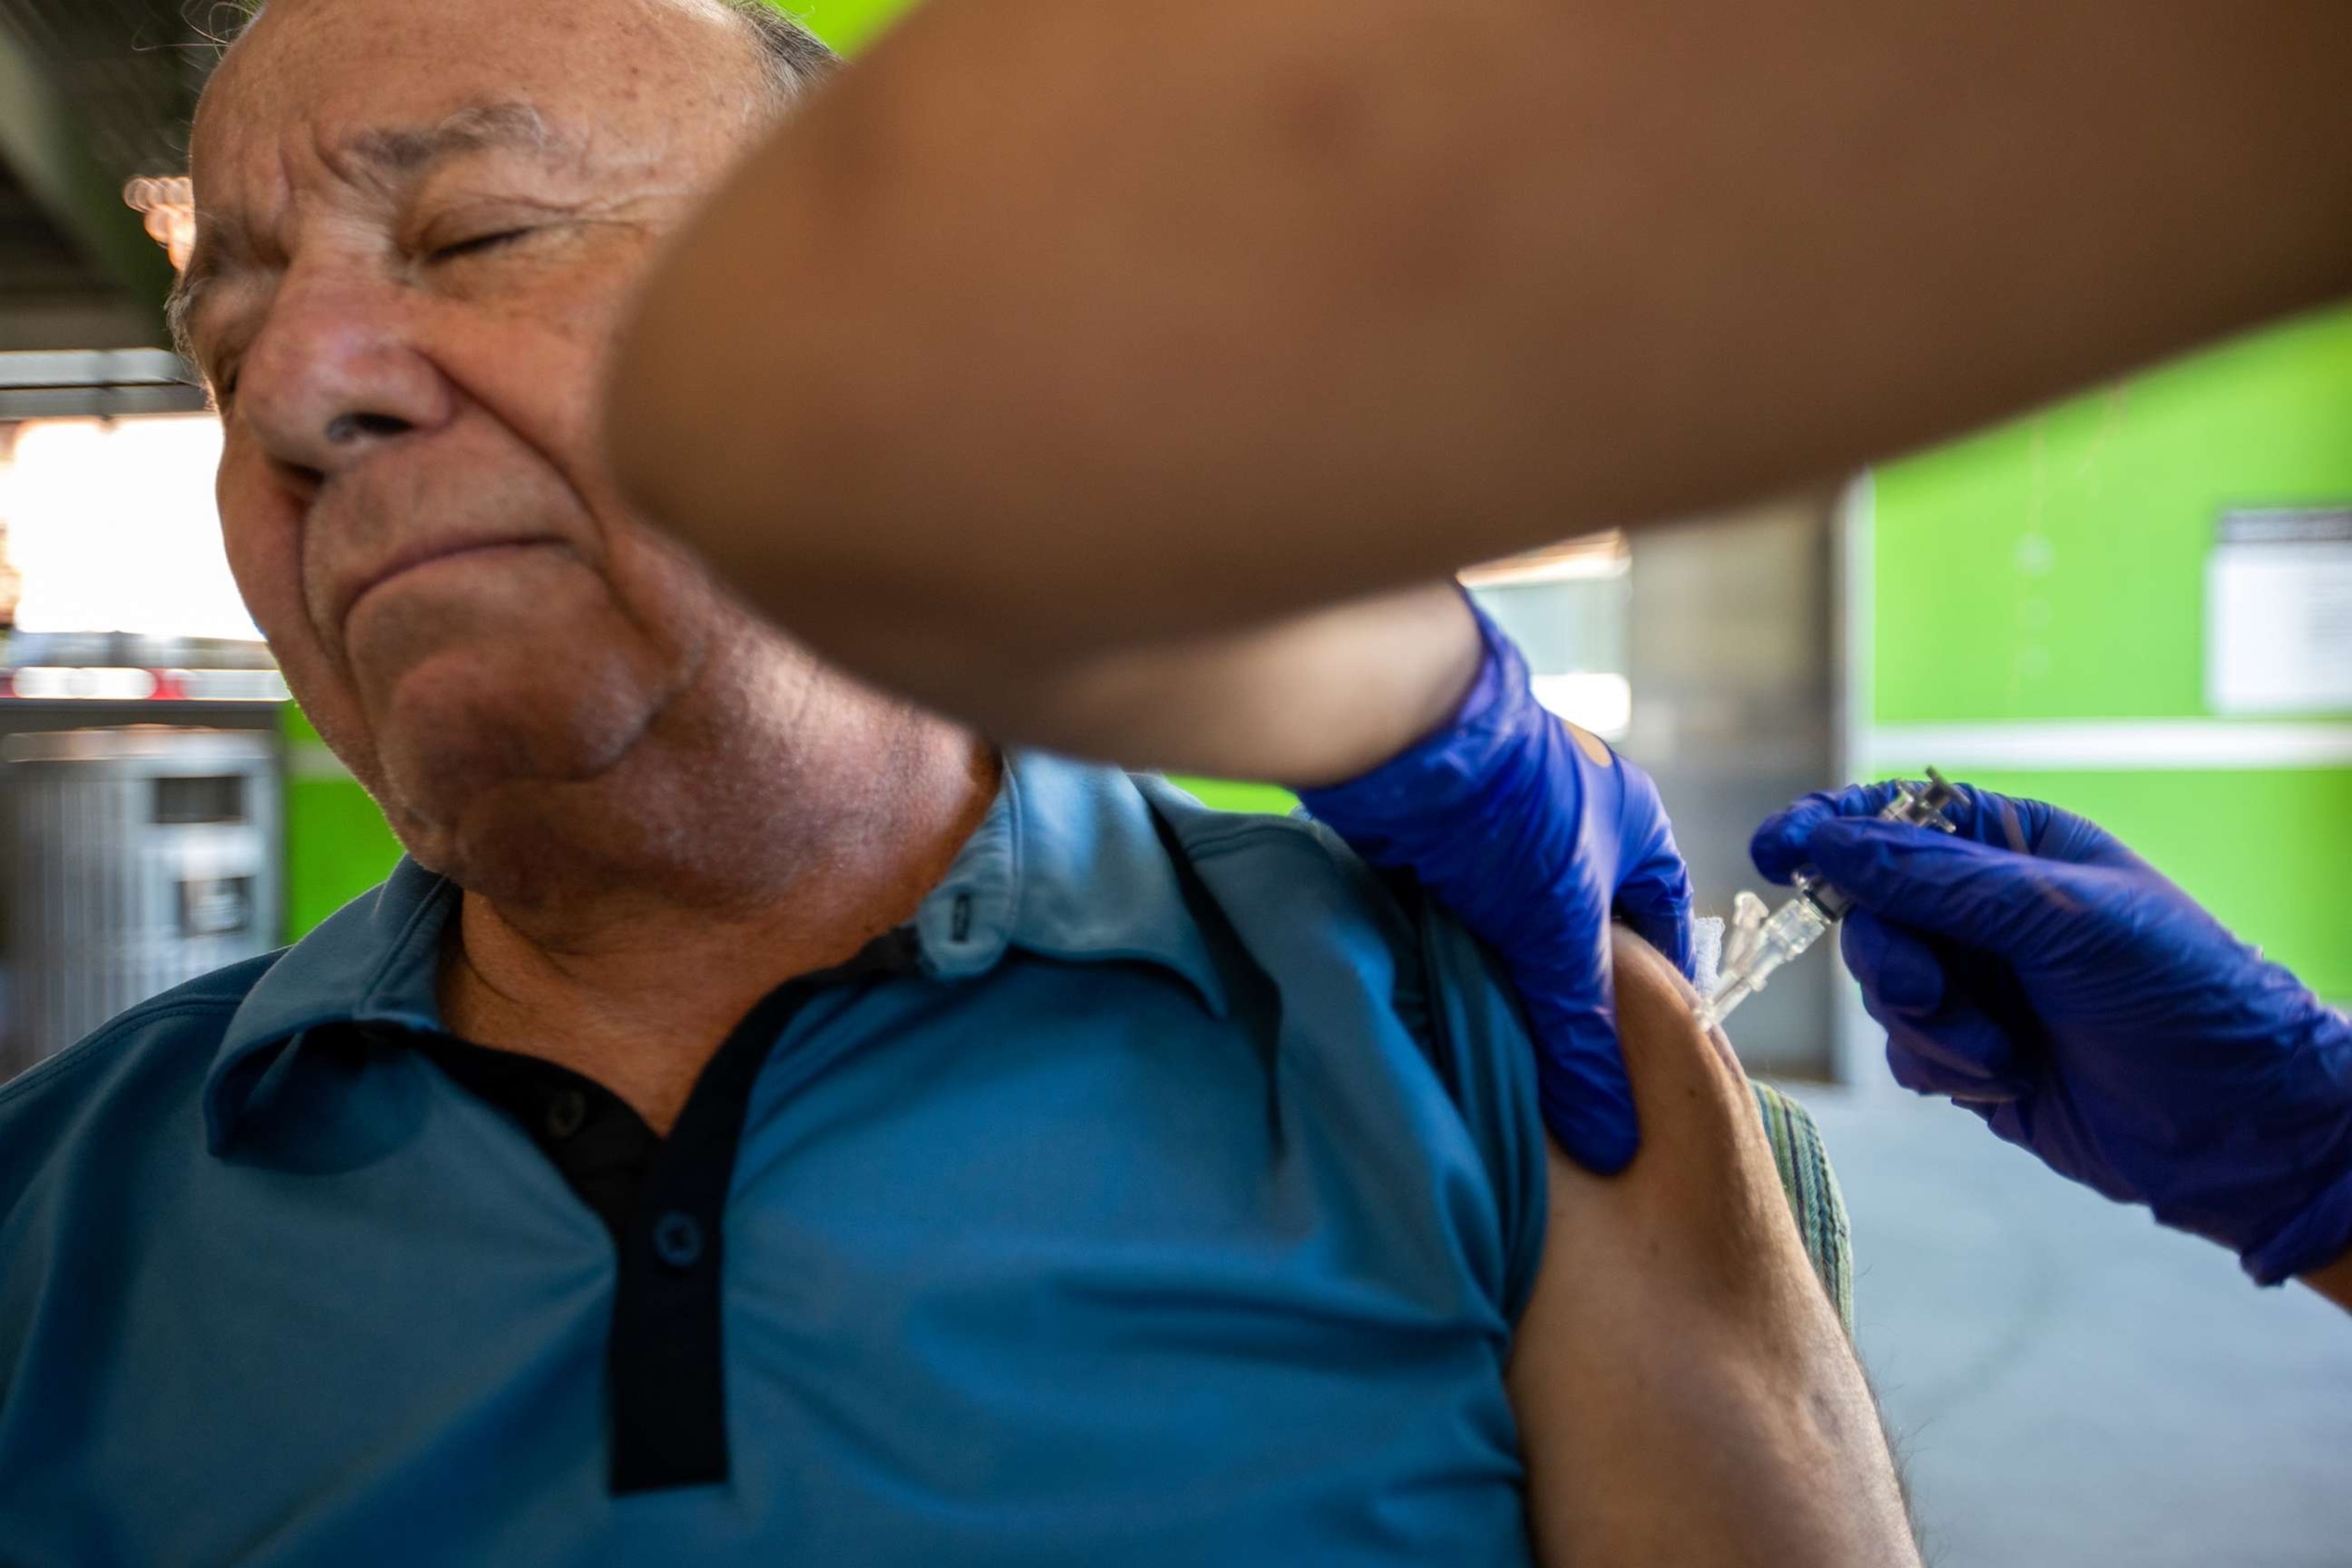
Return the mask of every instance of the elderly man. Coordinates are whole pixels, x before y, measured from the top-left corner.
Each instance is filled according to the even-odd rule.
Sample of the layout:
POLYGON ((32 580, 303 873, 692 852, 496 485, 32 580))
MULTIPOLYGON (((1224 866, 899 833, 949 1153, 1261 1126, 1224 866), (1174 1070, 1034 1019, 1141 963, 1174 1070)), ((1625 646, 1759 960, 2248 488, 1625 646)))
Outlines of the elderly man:
MULTIPOLYGON (((0 1092, 0 1557, 13 1563, 379 1562, 1390 1563, 1579 1561, 1910 1561, 1891 1468, 1855 1365, 1798 1246, 1744 1087, 1664 962, 1621 942, 1618 1010, 1646 1139, 1626 1175, 1602 1182, 1545 1152, 1526 1036, 1476 947, 1300 822, 1212 816, 1153 781, 991 746, 831 673, 716 591, 697 563, 631 520, 598 457, 593 389, 616 320, 663 235, 824 58, 797 29, 708 0, 276 0, 232 50, 205 96, 193 145, 202 227, 184 316, 226 423, 220 506, 237 578, 308 712, 393 818, 413 858, 300 945, 169 993, 0 1092)), ((1463 621, 1419 600, 1388 607, 1372 707, 1410 737, 1460 700, 1463 621)))

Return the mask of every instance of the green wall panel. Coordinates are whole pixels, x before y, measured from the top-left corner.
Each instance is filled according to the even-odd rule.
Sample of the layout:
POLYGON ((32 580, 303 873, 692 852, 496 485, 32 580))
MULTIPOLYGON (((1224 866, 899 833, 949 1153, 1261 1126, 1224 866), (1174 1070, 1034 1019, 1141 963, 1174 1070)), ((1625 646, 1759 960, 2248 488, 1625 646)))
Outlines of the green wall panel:
POLYGON ((1212 808, 1231 812, 1286 816, 1297 807, 1297 797, 1277 786, 1265 784, 1214 780, 1184 776, 1172 776, 1170 781, 1212 808))
POLYGON ((399 858, 402 848, 375 803, 341 765, 298 708, 289 702, 281 711, 281 731, 286 751, 285 822, 287 939, 297 941, 343 905, 383 881, 399 858))
MULTIPOLYGON (((1867 701, 1855 743, 1875 773, 1935 762, 1957 777, 2064 805, 2106 825, 2229 922, 2330 996, 2352 997, 2352 925, 2343 889, 2352 873, 2352 768, 2282 766, 2255 753, 2235 767, 2223 759, 2238 724, 2210 713, 2203 698, 2206 563, 2222 514, 2236 508, 2352 503, 2352 310, 2337 310, 2256 334, 1875 473, 1860 605, 1868 619, 1867 701), (2180 754, 2137 772, 2064 753, 2066 731, 2036 724, 2187 721, 2180 754), (1893 727, 1942 727, 1958 749, 1970 734, 2035 742, 2033 771, 1973 768, 1965 755, 1907 758, 1893 727)), ((2317 713, 2299 721, 2318 735, 2347 716, 2317 713)))
POLYGON ((771 0, 799 19, 839 53, 853 54, 911 6, 911 0, 771 0))
POLYGON ((1878 724, 2086 718, 2203 717, 2202 593, 2205 561, 2222 511, 2240 505, 2339 504, 2352 499, 2352 311, 2339 311, 2247 339, 1877 473, 1873 715, 1878 724))

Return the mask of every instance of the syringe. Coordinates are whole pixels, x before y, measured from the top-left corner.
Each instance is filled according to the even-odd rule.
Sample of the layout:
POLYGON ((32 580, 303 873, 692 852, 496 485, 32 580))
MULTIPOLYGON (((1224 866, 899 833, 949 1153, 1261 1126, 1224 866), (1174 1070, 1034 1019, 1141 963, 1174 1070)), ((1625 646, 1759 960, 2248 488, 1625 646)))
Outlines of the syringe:
MULTIPOLYGON (((1744 1001, 1764 989, 1770 975, 1808 950, 1852 909, 1853 900, 1825 881, 1811 867, 1802 867, 1792 877, 1798 894, 1767 917, 1762 900, 1745 891, 1737 900, 1716 989, 1694 1009, 1703 1026, 1717 1027, 1744 1001)), ((1944 809, 1958 796, 1951 785, 1931 766, 1924 789, 1905 783, 1878 816, 1883 820, 1904 822, 1948 833, 1956 830, 1944 809)))

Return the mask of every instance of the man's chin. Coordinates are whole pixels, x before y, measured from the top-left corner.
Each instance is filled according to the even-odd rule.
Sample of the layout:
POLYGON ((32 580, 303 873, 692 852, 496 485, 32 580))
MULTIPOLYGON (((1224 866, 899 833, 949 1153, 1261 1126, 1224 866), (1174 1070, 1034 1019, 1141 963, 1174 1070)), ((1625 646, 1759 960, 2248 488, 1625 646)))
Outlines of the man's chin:
POLYGON ((470 649, 434 657, 403 674, 371 719, 388 804, 413 831, 452 832, 475 806, 488 799, 594 782, 621 764, 677 689, 646 679, 648 673, 610 649, 563 660, 500 658, 470 649))

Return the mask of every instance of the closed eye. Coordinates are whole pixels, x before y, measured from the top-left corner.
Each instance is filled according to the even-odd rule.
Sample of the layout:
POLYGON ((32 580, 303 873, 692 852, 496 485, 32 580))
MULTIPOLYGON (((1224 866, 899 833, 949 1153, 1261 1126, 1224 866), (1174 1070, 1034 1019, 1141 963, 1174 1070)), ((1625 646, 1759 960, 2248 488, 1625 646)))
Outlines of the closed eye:
POLYGON ((499 249, 527 237, 533 231, 526 227, 487 233, 436 248, 427 255, 428 263, 439 263, 457 260, 499 249))

